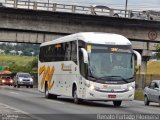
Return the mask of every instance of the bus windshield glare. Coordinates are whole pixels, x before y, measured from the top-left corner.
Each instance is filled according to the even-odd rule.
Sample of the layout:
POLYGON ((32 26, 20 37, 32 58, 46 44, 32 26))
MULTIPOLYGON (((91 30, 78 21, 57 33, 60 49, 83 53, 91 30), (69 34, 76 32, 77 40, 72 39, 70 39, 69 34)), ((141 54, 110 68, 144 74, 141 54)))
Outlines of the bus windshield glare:
POLYGON ((105 46, 104 45, 102 46, 92 45, 92 47, 90 47, 90 50, 87 50, 89 54, 89 68, 91 75, 98 79, 105 80, 110 79, 111 77, 117 80, 128 79, 129 79, 133 78, 134 74, 134 57, 132 53, 131 48, 130 46, 109 46, 111 45, 105 46))

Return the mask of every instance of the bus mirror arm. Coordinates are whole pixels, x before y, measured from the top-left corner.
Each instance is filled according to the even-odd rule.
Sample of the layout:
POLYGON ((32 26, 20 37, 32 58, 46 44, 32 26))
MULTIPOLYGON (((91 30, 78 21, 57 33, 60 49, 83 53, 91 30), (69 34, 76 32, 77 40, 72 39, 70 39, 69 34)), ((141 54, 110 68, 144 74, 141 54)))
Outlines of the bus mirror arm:
POLYGON ((141 65, 142 58, 139 52, 138 52, 134 50, 133 49, 133 53, 136 55, 137 59, 137 66, 140 67, 141 65))
POLYGON ((87 63, 88 65, 88 55, 87 51, 83 48, 81 48, 82 54, 83 52, 84 63, 87 63))

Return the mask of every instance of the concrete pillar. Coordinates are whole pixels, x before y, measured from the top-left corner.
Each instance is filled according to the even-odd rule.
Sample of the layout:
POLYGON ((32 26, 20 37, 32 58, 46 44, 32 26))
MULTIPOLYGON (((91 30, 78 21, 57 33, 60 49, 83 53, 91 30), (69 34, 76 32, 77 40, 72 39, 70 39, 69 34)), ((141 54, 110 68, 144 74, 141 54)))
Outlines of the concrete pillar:
POLYGON ((57 6, 55 2, 53 5, 52 11, 56 12, 54 11, 56 11, 56 6, 57 6))
POLYGON ((76 7, 75 5, 72 5, 72 13, 75 13, 76 7))
POLYGON ((146 74, 147 70, 147 64, 148 58, 147 58, 143 56, 142 57, 142 63, 140 69, 140 74, 146 74))
POLYGON ((146 83, 146 79, 147 67, 147 63, 151 55, 151 51, 149 50, 143 50, 142 53, 142 63, 140 68, 139 73, 140 74, 138 80, 139 80, 138 84, 139 82, 139 87, 140 89, 144 89, 146 83))
POLYGON ((111 16, 115 15, 114 14, 114 12, 111 8, 109 14, 111 16))
POLYGON ((36 10, 37 10, 37 2, 34 2, 33 9, 36 10))
POLYGON ((146 74, 147 70, 147 63, 151 55, 152 51, 148 50, 143 50, 142 53, 142 59, 141 72, 142 74, 146 74))
POLYGON ((15 0, 14 1, 14 8, 17 8, 17 2, 19 1, 15 0))

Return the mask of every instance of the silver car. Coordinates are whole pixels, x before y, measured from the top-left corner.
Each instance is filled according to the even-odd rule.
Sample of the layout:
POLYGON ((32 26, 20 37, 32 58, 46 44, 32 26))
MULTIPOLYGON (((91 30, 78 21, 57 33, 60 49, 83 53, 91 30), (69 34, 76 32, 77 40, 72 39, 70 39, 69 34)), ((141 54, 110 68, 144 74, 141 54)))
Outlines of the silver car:
POLYGON ((15 77, 14 80, 14 87, 18 86, 17 87, 19 88, 21 86, 26 86, 28 89, 28 87, 33 88, 33 79, 29 73, 18 72, 15 77))
POLYGON ((145 105, 149 105, 150 102, 154 102, 159 103, 160 106, 160 80, 153 80, 150 84, 149 86, 145 87, 144 92, 144 103, 145 105))

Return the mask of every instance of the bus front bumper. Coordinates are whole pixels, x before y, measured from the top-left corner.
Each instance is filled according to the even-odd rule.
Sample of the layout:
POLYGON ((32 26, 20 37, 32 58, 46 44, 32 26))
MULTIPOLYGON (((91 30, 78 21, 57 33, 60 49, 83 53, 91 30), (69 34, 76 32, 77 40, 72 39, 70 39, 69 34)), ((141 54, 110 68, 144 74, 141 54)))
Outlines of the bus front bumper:
POLYGON ((109 101, 120 100, 124 101, 122 100, 126 101, 130 101, 134 99, 134 91, 136 90, 132 89, 134 90, 130 90, 125 92, 101 92, 94 90, 89 90, 88 88, 88 92, 87 90, 85 97, 84 95, 84 99, 88 100, 99 101, 109 101))

